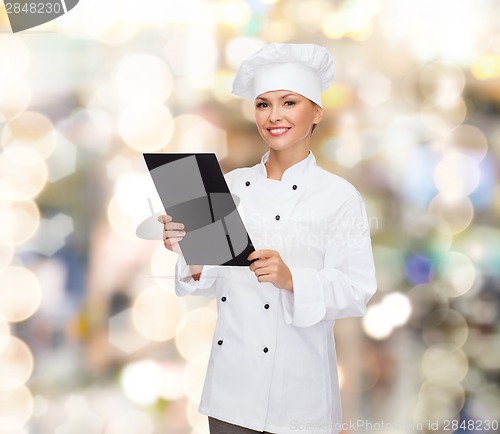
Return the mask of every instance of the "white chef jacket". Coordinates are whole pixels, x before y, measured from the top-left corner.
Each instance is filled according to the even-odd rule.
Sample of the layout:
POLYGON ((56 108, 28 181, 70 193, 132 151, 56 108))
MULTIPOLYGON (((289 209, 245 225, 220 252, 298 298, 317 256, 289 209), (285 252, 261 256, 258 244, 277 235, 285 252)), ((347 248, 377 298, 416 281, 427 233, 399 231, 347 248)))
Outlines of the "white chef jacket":
POLYGON ((218 316, 199 411, 203 414, 251 429, 279 434, 297 433, 318 434, 333 434, 341 431, 342 416, 333 330, 337 318, 365 315, 367 303, 377 289, 369 228, 364 203, 358 191, 347 181, 319 167, 312 152, 304 159, 285 170, 280 181, 267 178, 266 162, 269 156, 269 150, 255 166, 232 170, 224 176, 232 194, 240 198, 238 208, 255 248, 277 250, 291 272, 294 292, 277 288, 270 282, 260 282, 248 267, 205 266, 198 282, 193 279, 182 255, 177 260, 175 290, 177 295, 217 295, 218 316))

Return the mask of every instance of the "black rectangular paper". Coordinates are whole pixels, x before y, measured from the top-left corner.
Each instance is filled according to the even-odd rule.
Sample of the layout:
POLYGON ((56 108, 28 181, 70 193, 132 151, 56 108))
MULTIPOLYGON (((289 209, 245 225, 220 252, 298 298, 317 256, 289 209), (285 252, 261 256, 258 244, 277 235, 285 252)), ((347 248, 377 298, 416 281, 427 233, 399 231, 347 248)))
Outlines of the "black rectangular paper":
POLYGON ((245 258, 255 249, 237 209, 236 197, 232 197, 218 162, 214 153, 144 153, 145 161, 166 212, 177 222, 184 224, 186 234, 179 244, 187 265, 205 265, 248 266, 252 263, 245 258))

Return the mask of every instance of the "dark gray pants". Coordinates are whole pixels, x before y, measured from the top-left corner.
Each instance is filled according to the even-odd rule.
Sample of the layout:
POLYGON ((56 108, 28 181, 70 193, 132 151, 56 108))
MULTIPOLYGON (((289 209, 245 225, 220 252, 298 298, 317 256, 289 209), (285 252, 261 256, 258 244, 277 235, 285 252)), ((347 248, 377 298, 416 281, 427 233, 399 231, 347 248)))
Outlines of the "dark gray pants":
POLYGON ((254 430, 225 422, 218 419, 213 418, 209 416, 208 418, 210 434, 257 434, 255 433, 264 434, 273 434, 266 431, 263 432, 254 430))

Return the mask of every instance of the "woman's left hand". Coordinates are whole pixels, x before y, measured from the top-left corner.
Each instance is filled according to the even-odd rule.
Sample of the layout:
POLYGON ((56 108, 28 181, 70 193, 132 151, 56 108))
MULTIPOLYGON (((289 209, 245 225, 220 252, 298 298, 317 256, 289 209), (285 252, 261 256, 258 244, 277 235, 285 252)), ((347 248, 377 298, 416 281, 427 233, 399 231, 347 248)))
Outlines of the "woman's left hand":
POLYGON ((287 265, 283 261, 278 251, 274 250, 256 250, 247 257, 248 260, 258 259, 249 266, 250 270, 254 272, 259 282, 271 282, 275 287, 293 292, 293 282, 291 272, 287 265))

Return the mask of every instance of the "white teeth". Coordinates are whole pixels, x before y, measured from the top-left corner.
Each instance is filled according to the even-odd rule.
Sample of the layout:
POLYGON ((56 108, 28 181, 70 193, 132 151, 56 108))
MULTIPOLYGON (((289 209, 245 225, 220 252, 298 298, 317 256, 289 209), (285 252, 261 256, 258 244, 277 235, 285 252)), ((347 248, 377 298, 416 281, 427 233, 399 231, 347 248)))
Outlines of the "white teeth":
POLYGON ((273 128, 275 129, 270 129, 270 132, 273 134, 282 134, 284 133, 289 129, 285 128, 273 128))

